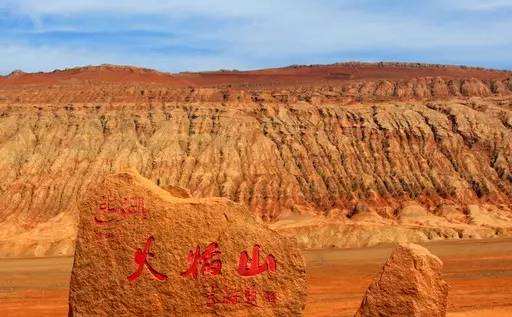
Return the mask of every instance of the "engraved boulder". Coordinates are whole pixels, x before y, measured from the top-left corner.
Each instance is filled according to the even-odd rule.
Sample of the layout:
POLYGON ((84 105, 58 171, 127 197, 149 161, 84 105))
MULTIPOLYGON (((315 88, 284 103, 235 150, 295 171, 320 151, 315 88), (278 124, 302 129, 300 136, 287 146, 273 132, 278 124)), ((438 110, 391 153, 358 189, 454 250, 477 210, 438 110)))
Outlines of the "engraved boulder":
POLYGON ((296 245, 294 239, 283 237, 260 222, 243 206, 224 198, 205 198, 177 197, 135 173, 127 172, 107 176, 101 181, 90 186, 79 203, 80 217, 74 262, 72 272, 69 299, 69 316, 191 316, 213 315, 234 316, 290 316, 301 315, 305 306, 306 292, 305 266, 303 257, 296 245))

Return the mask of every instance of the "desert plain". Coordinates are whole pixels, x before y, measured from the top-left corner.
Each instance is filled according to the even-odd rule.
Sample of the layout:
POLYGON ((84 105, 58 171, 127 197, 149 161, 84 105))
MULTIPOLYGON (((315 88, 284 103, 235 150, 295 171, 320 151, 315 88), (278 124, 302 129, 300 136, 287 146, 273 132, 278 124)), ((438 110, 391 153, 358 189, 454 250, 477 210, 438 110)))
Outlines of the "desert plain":
MULTIPOLYGON (((441 258, 444 263, 443 277, 450 285, 447 316, 466 317, 506 316, 512 314, 512 239, 493 239, 473 241, 444 241, 427 243, 423 245, 441 258)), ((392 250, 391 245, 367 248, 310 250, 304 252, 307 264, 308 298, 304 316, 353 316, 360 304, 364 292, 373 278, 379 273, 382 265, 392 250)), ((69 280, 73 261, 72 257, 44 257, 42 258, 5 258, 0 260, 0 310, 3 316, 67 316, 69 280)))
MULTIPOLYGON (((450 287, 448 298, 448 316, 463 317, 507 316, 512 313, 512 239, 493 239, 474 241, 444 241, 427 243, 423 245, 440 257, 444 263, 443 277, 448 283, 450 287)), ((381 247, 345 249, 326 249, 305 251, 308 283, 308 299, 304 316, 353 316, 360 304, 364 293, 370 282, 380 271, 382 265, 391 252, 392 246, 379 246, 381 247)), ((68 289, 73 257, 45 257, 43 258, 23 258, 11 259, 5 258, 0 260, 0 309, 4 316, 67 316, 68 308, 68 289)))

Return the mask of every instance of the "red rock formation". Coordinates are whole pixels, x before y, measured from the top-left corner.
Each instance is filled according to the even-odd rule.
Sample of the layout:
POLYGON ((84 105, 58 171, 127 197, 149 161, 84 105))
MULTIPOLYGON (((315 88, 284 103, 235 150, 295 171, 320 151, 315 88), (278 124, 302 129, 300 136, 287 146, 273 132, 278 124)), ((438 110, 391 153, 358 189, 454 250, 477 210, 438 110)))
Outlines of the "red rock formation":
POLYGON ((276 226, 300 236, 303 247, 332 245, 343 246, 371 245, 383 241, 419 241, 444 238, 508 236, 511 213, 512 181, 512 82, 510 73, 470 68, 418 65, 350 63, 330 66, 296 67, 256 71, 168 74, 126 67, 103 66, 34 74, 18 74, 0 79, 0 253, 4 255, 69 253, 72 247, 76 209, 75 203, 89 183, 108 173, 131 167, 163 188, 172 185, 187 188, 194 197, 221 196, 243 203, 266 221, 276 221, 299 214, 321 217, 305 227, 291 229, 281 223, 276 226), (433 224, 430 218, 423 224, 400 224, 400 213, 404 200, 413 200, 433 215, 441 205, 452 205, 463 215, 471 204, 492 216, 484 224, 456 223, 433 224), (324 223, 333 209, 348 216, 359 202, 374 210, 362 225, 346 217, 324 223))

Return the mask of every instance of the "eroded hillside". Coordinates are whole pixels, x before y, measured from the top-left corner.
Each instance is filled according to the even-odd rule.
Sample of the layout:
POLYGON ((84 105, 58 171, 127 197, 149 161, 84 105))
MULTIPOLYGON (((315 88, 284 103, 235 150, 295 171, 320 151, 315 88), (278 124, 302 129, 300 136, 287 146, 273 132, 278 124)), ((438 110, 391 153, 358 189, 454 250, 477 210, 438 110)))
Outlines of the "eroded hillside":
POLYGON ((253 74, 253 81, 264 81, 265 87, 236 79, 230 88, 223 78, 206 73, 172 75, 143 70, 127 80, 117 80, 114 74, 124 72, 112 66, 107 81, 98 81, 94 71, 86 75, 77 70, 67 77, 63 75, 37 74, 14 74, 0 80, 0 196, 0 254, 5 256, 22 255, 68 254, 72 252, 76 218, 75 201, 89 183, 107 173, 133 167, 161 187, 178 186, 186 188, 195 196, 225 196, 249 206, 252 211, 283 233, 296 236, 303 247, 355 246, 405 240, 414 241, 502 236, 512 233, 512 89, 510 73, 456 68, 451 72, 442 67, 396 65, 380 73, 368 70, 309 86, 291 86, 290 78, 280 74, 274 85, 253 74), (201 80, 209 76, 218 87, 208 87, 201 80), (413 77, 415 68, 418 73, 428 77, 413 77))

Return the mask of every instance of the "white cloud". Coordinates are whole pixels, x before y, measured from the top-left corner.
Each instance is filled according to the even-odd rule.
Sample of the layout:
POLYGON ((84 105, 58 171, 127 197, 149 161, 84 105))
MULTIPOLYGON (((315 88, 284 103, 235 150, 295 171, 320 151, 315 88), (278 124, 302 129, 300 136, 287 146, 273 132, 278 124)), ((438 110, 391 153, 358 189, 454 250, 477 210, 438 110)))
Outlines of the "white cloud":
POLYGON ((49 69, 66 65, 109 63, 142 65, 167 70, 191 70, 221 68, 252 68, 273 65, 277 62, 284 64, 343 60, 345 55, 377 56, 380 51, 384 60, 397 55, 404 59, 415 60, 410 54, 426 55, 437 50, 444 60, 458 60, 463 63, 477 57, 484 62, 487 54, 490 64, 507 60, 495 50, 512 47, 508 29, 512 29, 512 19, 464 19, 464 10, 474 12, 510 7, 511 1, 498 0, 482 1, 465 0, 448 2, 437 0, 425 4, 427 11, 414 11, 414 5, 409 6, 410 12, 383 11, 370 4, 365 6, 355 1, 293 0, 271 1, 220 1, 208 0, 200 1, 184 0, 176 1, 56 0, 3 0, 0 7, 15 16, 30 16, 37 26, 33 32, 62 31, 95 31, 128 30, 168 31, 174 34, 168 38, 149 39, 145 42, 136 44, 156 48, 170 46, 204 49, 205 53, 163 51, 150 55, 137 53, 130 44, 117 42, 112 37, 112 45, 101 46, 84 37, 83 41, 37 44, 15 41, 0 55, 3 69, 11 69, 16 65, 29 65, 33 69, 49 69), (96 23, 87 24, 87 18, 102 16, 101 26, 96 23), (450 12, 449 17, 442 17, 446 12, 450 12))
POLYGON ((14 44, 3 44, 0 53, 0 58, 2 61, 0 68, 0 73, 7 73, 18 68, 25 71, 42 71, 68 67, 70 65, 85 65, 97 63, 98 60, 112 60, 112 56, 107 56, 103 53, 97 54, 88 50, 77 50, 71 51, 66 49, 54 47, 36 47, 14 44))
POLYGON ((512 0, 458 0, 460 1, 447 2, 449 6, 466 10, 477 11, 492 11, 502 9, 512 9, 512 0))
POLYGON ((115 64, 142 66, 166 71, 175 72, 186 70, 196 71, 209 70, 215 70, 223 68, 242 69, 246 69, 252 67, 241 60, 234 59, 233 57, 224 55, 208 56, 197 56, 185 54, 167 55, 162 55, 158 56, 152 55, 141 56, 136 54, 125 54, 102 52, 83 49, 71 49, 64 47, 48 47, 50 46, 37 47, 15 44, 13 45, 3 45, 0 51, 0 59, 2 62, 0 65, 0 74, 7 74, 14 70, 19 69, 32 72, 41 71, 50 71, 56 69, 62 69, 76 66, 95 65, 106 63, 115 64))
POLYGON ((44 1, 38 0, 6 0, 0 6, 12 10, 17 10, 26 14, 33 14, 42 15, 51 14, 62 15, 82 13, 106 12, 150 14, 200 14, 217 15, 235 17, 252 16, 262 14, 275 8, 284 7, 279 3, 288 4, 294 4, 293 1, 274 2, 266 0, 241 2, 242 1, 230 0, 219 1, 213 0, 198 0, 194 1, 178 0, 165 1, 159 0, 146 0, 142 1, 132 0, 123 0, 125 1, 113 0, 108 1, 102 0, 48 0, 44 1))

